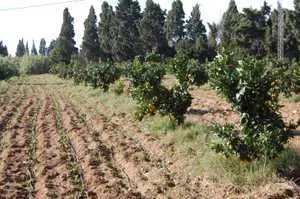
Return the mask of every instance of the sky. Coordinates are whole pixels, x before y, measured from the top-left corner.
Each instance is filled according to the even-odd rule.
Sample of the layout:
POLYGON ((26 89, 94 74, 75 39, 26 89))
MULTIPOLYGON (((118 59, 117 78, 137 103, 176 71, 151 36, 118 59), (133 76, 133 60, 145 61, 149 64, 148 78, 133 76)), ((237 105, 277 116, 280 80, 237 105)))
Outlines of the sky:
MULTIPOLYGON (((16 47, 19 39, 24 38, 24 41, 29 43, 29 48, 31 48, 33 39, 37 48, 41 38, 45 38, 48 46, 52 39, 56 39, 59 34, 62 22, 63 8, 68 7, 71 14, 74 18, 74 22, 76 46, 79 47, 82 40, 84 29, 84 21, 87 17, 91 5, 93 5, 96 11, 98 19, 101 11, 101 5, 104 0, 74 0, 71 2, 57 5, 53 5, 16 10, 8 8, 26 7, 28 6, 69 1, 67 0, 0 0, 0 39, 8 48, 9 54, 15 56, 16 47)), ((199 3, 203 21, 206 23, 219 22, 223 14, 227 8, 230 0, 182 0, 185 12, 186 18, 188 18, 193 6, 197 3, 199 3)), ((262 6, 264 0, 235 0, 240 12, 245 7, 249 7, 258 8, 262 6)), ((152 0, 155 2, 160 4, 162 9, 170 10, 173 0, 152 0)), ((293 0, 281 0, 283 7, 293 9, 293 0)), ((273 8, 277 8, 277 0, 266 0, 273 8)), ((111 6, 116 6, 118 0, 106 0, 111 6)), ((146 0, 138 0, 141 6, 141 9, 144 9, 146 0)))

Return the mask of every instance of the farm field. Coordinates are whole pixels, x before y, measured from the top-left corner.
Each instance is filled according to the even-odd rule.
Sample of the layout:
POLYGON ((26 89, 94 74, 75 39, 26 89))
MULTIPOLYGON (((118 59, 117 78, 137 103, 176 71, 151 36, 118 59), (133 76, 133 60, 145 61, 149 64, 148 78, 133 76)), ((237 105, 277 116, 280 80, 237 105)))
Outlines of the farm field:
MULTIPOLYGON (((129 110, 135 106, 126 93, 119 96, 112 94, 103 94, 101 91, 82 86, 75 86, 69 81, 59 79, 52 75, 41 75, 17 78, 6 83, 2 82, 0 88, 0 128, 1 134, 0 143, 0 198, 212 198, 220 198, 233 197, 246 198, 250 196, 258 198, 276 194, 284 198, 287 188, 293 196, 300 194, 299 189, 293 182, 283 178, 268 181, 259 185, 254 189, 250 186, 240 186, 218 180, 211 180, 211 176, 205 177, 206 173, 198 176, 196 162, 203 150, 196 150, 204 147, 199 134, 206 132, 206 125, 222 119, 228 121, 234 121, 236 116, 227 103, 221 100, 208 89, 196 89, 192 91, 194 99, 192 107, 187 115, 187 127, 182 127, 181 132, 169 130, 166 118, 156 117, 152 119, 148 118, 143 122, 138 122, 134 120, 129 110), (200 127, 193 125, 199 122, 200 127)), ((300 110, 300 103, 286 101, 282 111, 287 121, 299 118, 300 110)), ((290 141, 294 147, 300 151, 297 137, 290 141)))

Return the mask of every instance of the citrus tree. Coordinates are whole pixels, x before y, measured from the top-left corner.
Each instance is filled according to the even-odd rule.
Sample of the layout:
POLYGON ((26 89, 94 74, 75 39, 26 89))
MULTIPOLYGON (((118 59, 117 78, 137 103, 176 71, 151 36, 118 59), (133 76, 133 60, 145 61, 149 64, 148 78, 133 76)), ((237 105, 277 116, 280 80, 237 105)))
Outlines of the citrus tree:
POLYGON ((292 130, 296 125, 285 124, 279 111, 280 107, 279 100, 279 95, 284 91, 282 86, 287 80, 287 76, 283 74, 288 70, 284 67, 274 67, 274 63, 269 60, 260 60, 249 57, 245 57, 237 60, 233 54, 224 51, 216 57, 216 59, 208 65, 210 84, 216 91, 224 96, 240 114, 240 126, 235 126, 231 124, 222 125, 216 124, 212 131, 220 138, 214 143, 213 148, 218 152, 224 153, 226 156, 235 155, 244 160, 258 159, 262 157, 274 158, 282 151, 289 138, 292 134, 292 130))

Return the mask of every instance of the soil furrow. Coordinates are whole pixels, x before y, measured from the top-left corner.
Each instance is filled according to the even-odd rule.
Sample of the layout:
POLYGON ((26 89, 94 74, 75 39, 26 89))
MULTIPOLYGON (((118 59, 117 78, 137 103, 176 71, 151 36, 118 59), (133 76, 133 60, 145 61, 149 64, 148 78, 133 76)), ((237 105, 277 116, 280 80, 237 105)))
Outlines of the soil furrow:
POLYGON ((61 100, 60 104, 62 108, 62 113, 64 124, 67 130, 77 155, 82 168, 89 195, 92 198, 142 198, 141 194, 135 191, 126 178, 120 169, 116 167, 113 157, 112 149, 99 139, 99 132, 90 129, 85 120, 84 116, 80 116, 73 106, 69 104, 65 104, 61 100))
POLYGON ((71 183, 69 177, 67 169, 66 161, 67 161, 66 157, 62 155, 61 151, 60 142, 60 136, 58 131, 56 127, 55 117, 52 108, 52 101, 49 96, 46 96, 37 120, 36 139, 36 157, 37 163, 35 166, 36 176, 35 187, 35 198, 73 198, 73 191, 71 183))
POLYGON ((26 97, 25 91, 23 90, 24 91, 20 91, 22 95, 20 97, 20 93, 19 93, 6 104, 4 106, 2 114, 0 116, 0 134, 2 134, 1 132, 5 131, 5 130, 9 123, 10 118, 16 113, 18 108, 26 97))
POLYGON ((23 109, 21 111, 18 116, 17 121, 10 133, 10 145, 1 175, 0 182, 1 198, 28 198, 28 182, 30 181, 27 168, 29 163, 29 157, 27 152, 29 147, 29 140, 30 120, 33 115, 34 99, 30 98, 23 109))
POLYGON ((88 195, 85 186, 82 171, 78 162, 78 157, 77 159, 76 153, 68 135, 63 125, 62 116, 57 102, 52 96, 52 98, 54 102, 52 106, 55 118, 56 126, 59 131, 60 135, 60 144, 63 156, 68 160, 66 163, 67 169, 69 173, 69 177, 71 180, 73 192, 75 198, 88 198, 88 195))
POLYGON ((163 197, 168 190, 169 189, 175 186, 175 182, 173 180, 171 176, 158 160, 153 158, 138 144, 134 140, 134 139, 127 136, 122 132, 122 128, 115 123, 109 120, 103 115, 96 119, 92 119, 92 123, 95 127, 101 134, 102 138, 113 146, 114 156, 118 165, 122 165, 126 173, 136 186, 138 191, 150 198, 156 198, 163 197))

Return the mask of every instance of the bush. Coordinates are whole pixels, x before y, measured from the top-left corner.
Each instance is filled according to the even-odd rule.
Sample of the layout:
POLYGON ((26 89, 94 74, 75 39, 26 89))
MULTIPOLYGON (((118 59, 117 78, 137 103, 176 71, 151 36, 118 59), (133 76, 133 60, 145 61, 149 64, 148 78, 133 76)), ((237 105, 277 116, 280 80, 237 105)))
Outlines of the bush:
POLYGON ((215 143, 214 148, 217 152, 221 152, 228 156, 232 154, 236 155, 241 159, 246 160, 259 159, 263 157, 274 158, 282 151, 295 125, 286 125, 283 121, 279 111, 280 106, 279 101, 279 94, 283 91, 287 91, 282 88, 286 78, 283 74, 285 70, 284 67, 280 67, 274 68, 274 64, 268 60, 259 60, 252 58, 244 58, 239 60, 235 59, 233 55, 224 51, 209 65, 209 73, 210 83, 215 90, 224 96, 241 115, 240 123, 242 127, 238 128, 229 124, 224 126, 216 125, 213 132, 222 139, 215 143))
POLYGON ((105 92, 108 91, 110 84, 114 83, 115 81, 119 79, 121 75, 120 71, 113 63, 109 62, 104 62, 102 63, 94 63, 90 64, 87 68, 87 72, 88 82, 89 83, 95 88, 99 88, 98 87, 102 88, 105 92))
POLYGON ((20 74, 18 61, 12 58, 1 58, 0 56, 0 80, 4 80, 14 76, 19 76, 20 74))
POLYGON ((193 59, 189 59, 187 55, 178 53, 174 59, 170 60, 169 64, 172 71, 175 75, 179 81, 181 85, 195 85, 200 86, 204 84, 208 81, 208 76, 205 70, 205 69, 204 65, 201 65, 198 60, 193 59))
POLYGON ((119 81, 113 88, 113 92, 117 95, 121 95, 124 91, 125 85, 123 81, 119 81))
POLYGON ((28 74, 42 74, 49 73, 51 66, 52 63, 51 62, 49 58, 44 56, 24 56, 26 57, 22 57, 20 61, 20 65, 23 73, 28 74))
POLYGON ((73 70, 72 76, 73 78, 74 83, 77 85, 83 82, 87 83, 88 79, 87 69, 86 64, 85 62, 80 60, 81 59, 72 59, 71 62, 71 67, 73 70))
POLYGON ((141 121, 146 114, 154 115, 158 112, 162 115, 169 115, 171 119, 175 119, 178 125, 184 123, 184 115, 191 104, 191 96, 188 91, 188 87, 185 85, 178 85, 171 89, 170 90, 163 86, 162 85, 162 79, 166 73, 165 68, 161 66, 161 61, 159 56, 155 55, 150 55, 144 59, 138 56, 134 61, 132 65, 131 72, 132 86, 131 93, 133 98, 137 101, 138 105, 136 116, 141 121))
POLYGON ((52 65, 50 72, 56 74, 61 78, 68 79, 73 77, 73 70, 71 65, 70 64, 68 65, 64 63, 60 63, 52 65))

